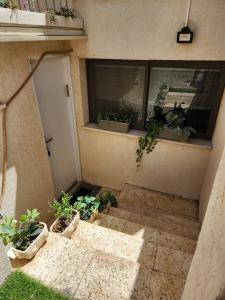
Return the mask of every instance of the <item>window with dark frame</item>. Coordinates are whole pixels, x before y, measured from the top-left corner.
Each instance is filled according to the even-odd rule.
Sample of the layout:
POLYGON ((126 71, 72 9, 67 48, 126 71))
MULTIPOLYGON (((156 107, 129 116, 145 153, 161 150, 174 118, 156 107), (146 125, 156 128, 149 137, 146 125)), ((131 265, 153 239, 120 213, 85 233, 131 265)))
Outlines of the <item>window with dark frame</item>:
POLYGON ((205 139, 211 139, 221 99, 223 94, 225 79, 225 67, 224 62, 174 61, 134 61, 112 60, 97 60, 87 60, 87 73, 90 122, 97 122, 98 116, 101 112, 117 109, 123 101, 134 108, 138 113, 137 121, 131 125, 133 129, 145 130, 146 119, 151 115, 156 105, 160 105, 166 111, 172 109, 175 103, 180 104, 187 111, 190 122, 192 126, 197 132, 193 137, 205 139))

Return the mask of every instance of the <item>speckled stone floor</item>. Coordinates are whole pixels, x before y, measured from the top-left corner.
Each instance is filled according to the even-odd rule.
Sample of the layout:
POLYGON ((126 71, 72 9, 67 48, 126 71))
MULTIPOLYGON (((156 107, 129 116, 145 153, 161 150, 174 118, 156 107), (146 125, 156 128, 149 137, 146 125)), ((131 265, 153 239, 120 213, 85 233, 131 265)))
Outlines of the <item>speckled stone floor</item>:
POLYGON ((49 286, 61 291, 71 299, 83 300, 87 299, 100 300, 106 299, 115 300, 135 299, 142 300, 180 300, 195 249, 200 227, 197 221, 198 209, 198 202, 156 192, 126 184, 122 192, 112 190, 119 200, 119 208, 110 208, 108 214, 100 214, 93 224, 80 221, 70 240, 51 233, 47 242, 30 262, 20 261, 14 261, 14 267, 19 267, 32 276, 39 279, 49 286))

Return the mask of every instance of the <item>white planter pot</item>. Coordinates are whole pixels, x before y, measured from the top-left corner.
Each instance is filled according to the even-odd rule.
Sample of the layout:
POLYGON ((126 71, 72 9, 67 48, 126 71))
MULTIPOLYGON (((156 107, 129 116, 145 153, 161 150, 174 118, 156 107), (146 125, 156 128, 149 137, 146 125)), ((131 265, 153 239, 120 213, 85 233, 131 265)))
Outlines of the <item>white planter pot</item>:
POLYGON ((64 236, 68 238, 70 238, 72 234, 75 230, 77 226, 80 219, 80 216, 78 212, 77 212, 71 223, 67 226, 63 232, 59 233, 54 231, 53 229, 56 224, 57 223, 59 218, 56 219, 53 223, 50 228, 50 232, 58 234, 64 236))
POLYGON ((43 229, 42 231, 37 237, 30 245, 27 249, 23 251, 18 249, 12 248, 8 251, 8 255, 10 258, 29 259, 33 258, 37 252, 41 247, 47 239, 49 234, 48 229, 46 224, 42 222, 39 223, 43 225, 43 229))

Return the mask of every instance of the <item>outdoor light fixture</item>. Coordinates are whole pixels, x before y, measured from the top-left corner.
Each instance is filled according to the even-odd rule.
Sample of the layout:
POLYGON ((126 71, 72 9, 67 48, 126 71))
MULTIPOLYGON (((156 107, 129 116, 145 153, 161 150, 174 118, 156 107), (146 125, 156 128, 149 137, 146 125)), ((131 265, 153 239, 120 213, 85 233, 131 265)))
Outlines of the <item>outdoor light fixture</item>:
POLYGON ((188 25, 190 9, 191 4, 191 0, 189 0, 188 5, 187 13, 186 18, 186 22, 184 27, 178 32, 177 33, 177 43, 192 43, 193 37, 193 30, 192 32, 188 25))
POLYGON ((177 34, 177 43, 192 43, 193 37, 193 33, 188 26, 186 26, 182 28, 177 34))

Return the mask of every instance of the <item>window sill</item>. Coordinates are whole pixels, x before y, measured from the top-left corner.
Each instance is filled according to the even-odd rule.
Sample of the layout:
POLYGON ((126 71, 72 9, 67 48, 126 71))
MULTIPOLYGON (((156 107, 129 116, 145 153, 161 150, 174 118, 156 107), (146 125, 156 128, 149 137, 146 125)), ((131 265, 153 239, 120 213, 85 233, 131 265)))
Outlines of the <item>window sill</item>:
MULTIPOLYGON (((80 128, 87 130, 104 133, 109 134, 117 135, 121 136, 125 136, 129 138, 136 138, 142 136, 144 133, 144 131, 136 130, 133 129, 129 130, 127 134, 112 131, 108 131, 100 129, 96 123, 88 123, 80 128)), ((184 143, 171 140, 159 139, 158 138, 159 142, 160 142, 172 144, 176 144, 184 146, 191 147, 202 148, 210 150, 212 149, 212 145, 211 141, 207 140, 205 140, 190 138, 187 143, 184 143)))

